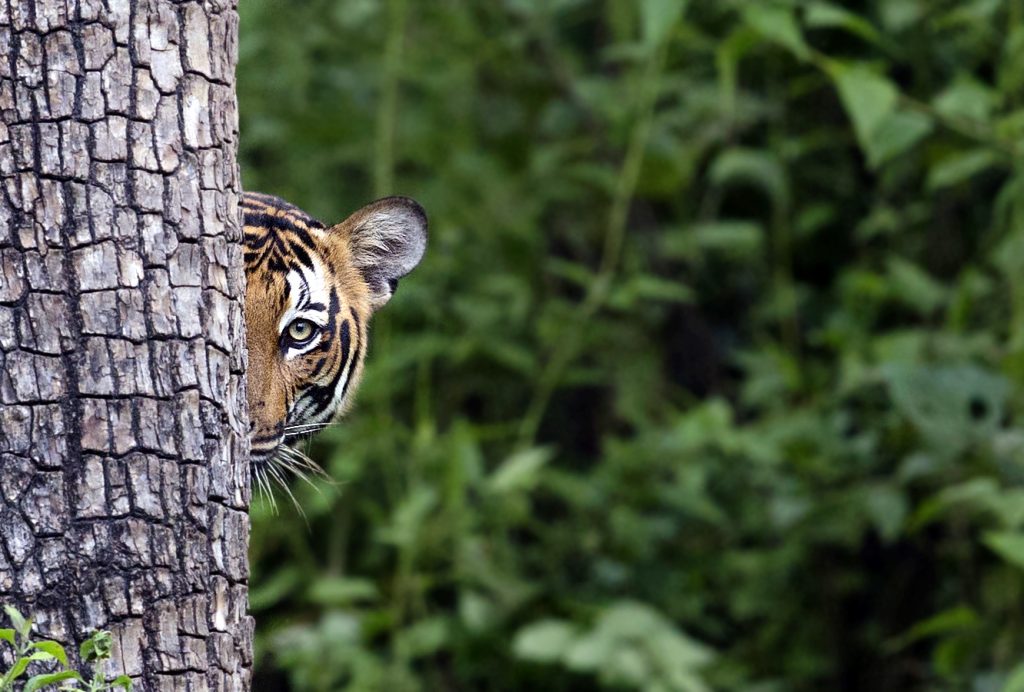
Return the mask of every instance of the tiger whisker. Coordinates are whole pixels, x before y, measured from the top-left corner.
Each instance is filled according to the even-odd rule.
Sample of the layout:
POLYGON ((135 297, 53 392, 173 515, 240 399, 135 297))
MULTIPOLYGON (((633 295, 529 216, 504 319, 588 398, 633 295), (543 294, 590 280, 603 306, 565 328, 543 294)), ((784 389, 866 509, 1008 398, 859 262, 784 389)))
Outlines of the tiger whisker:
POLYGON ((329 479, 329 475, 323 468, 304 453, 292 447, 284 446, 281 449, 282 453, 298 464, 301 468, 306 469, 318 476, 325 479, 329 479))
MULTIPOLYGON (((337 479, 332 478, 330 474, 303 452, 292 447, 282 447, 282 452, 288 455, 291 460, 301 468, 309 471, 314 475, 322 482, 336 487, 342 484, 337 479)), ((320 486, 314 486, 320 492, 320 486)))
POLYGON ((311 483, 309 473, 302 463, 302 462, 288 455, 283 455, 279 461, 282 466, 303 480, 311 483))
POLYGON ((252 472, 260 498, 269 503, 262 481, 261 472, 258 466, 252 467, 252 472))
POLYGON ((316 423, 312 424, 306 424, 285 426, 284 430, 285 434, 292 433, 299 433, 308 434, 321 431, 330 427, 337 427, 338 423, 316 423))
POLYGON ((320 421, 304 423, 298 423, 286 424, 284 428, 322 427, 320 428, 333 427, 340 427, 343 421, 336 419, 329 419, 320 421))
POLYGON ((289 487, 286 481, 281 474, 279 470, 280 463, 276 455, 272 464, 267 467, 268 470, 278 484, 287 494, 300 515, 308 522, 304 511, 289 487))
POLYGON ((278 515, 280 511, 271 486, 271 482, 268 476, 266 466, 261 471, 261 476, 265 489, 266 496, 269 498, 273 514, 278 515))
POLYGON ((336 425, 340 422, 336 420, 312 420, 314 421, 285 423, 285 428, 294 427, 306 427, 315 426, 336 425))
POLYGON ((283 444, 277 448, 268 460, 252 465, 252 474, 260 496, 270 504, 272 511, 275 515, 279 513, 273 486, 278 485, 289 497, 292 503, 308 525, 308 520, 303 509, 289 486, 287 475, 293 475, 314 488, 318 493, 322 493, 322 488, 314 481, 313 476, 332 485, 338 485, 323 468, 303 452, 290 446, 283 444))
MULTIPOLYGON (((310 476, 306 469, 309 468, 303 461, 294 458, 290 458, 286 460, 282 459, 284 466, 296 476, 306 483, 319 494, 322 494, 322 488, 310 476)), ((334 481, 326 473, 319 469, 314 469, 316 475, 321 481, 329 483, 333 485, 334 481)))
POLYGON ((315 428, 325 427, 332 424, 332 422, 326 422, 298 423, 292 424, 288 424, 284 426, 284 430, 299 429, 310 428, 317 427, 315 428))
POLYGON ((252 466, 250 471, 253 490, 253 499, 258 498, 261 500, 265 501, 265 496, 262 488, 259 482, 259 474, 258 467, 252 466))
POLYGON ((321 492, 319 487, 310 479, 309 475, 296 460, 283 454, 278 461, 280 466, 305 482, 318 492, 321 492))
POLYGON ((270 504, 273 514, 278 514, 278 507, 266 475, 266 469, 261 465, 256 465, 254 470, 260 494, 270 504))

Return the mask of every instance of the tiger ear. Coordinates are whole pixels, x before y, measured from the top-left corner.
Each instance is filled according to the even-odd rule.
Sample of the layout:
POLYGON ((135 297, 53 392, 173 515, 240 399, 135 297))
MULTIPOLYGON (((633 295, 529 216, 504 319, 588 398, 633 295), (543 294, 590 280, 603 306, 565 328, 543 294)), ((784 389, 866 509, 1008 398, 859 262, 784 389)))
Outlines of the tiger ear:
POLYGON ((353 262, 361 272, 370 289, 372 309, 378 309, 390 299, 400 278, 412 271, 421 259, 425 251, 427 239, 427 218, 424 210, 417 202, 409 198, 396 196, 381 199, 371 203, 356 212, 335 228, 346 233, 353 262))

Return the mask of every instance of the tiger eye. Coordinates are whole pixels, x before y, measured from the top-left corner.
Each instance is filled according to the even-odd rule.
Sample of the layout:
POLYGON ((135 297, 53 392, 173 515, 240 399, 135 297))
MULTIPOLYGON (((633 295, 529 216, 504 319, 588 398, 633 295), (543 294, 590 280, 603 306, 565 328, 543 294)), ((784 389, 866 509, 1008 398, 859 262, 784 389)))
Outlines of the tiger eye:
POLYGON ((292 322, 288 328, 288 334, 289 338, 296 342, 302 343, 311 339, 315 332, 315 326, 311 321, 303 319, 299 319, 292 322))

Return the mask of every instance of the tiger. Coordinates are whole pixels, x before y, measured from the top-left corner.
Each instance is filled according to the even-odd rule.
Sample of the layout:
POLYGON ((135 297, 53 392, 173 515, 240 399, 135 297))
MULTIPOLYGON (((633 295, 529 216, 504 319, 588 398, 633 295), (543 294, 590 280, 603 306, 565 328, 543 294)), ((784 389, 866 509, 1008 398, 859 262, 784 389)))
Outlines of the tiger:
POLYGON ((348 410, 362 376, 371 316, 389 301, 399 281, 419 264, 427 245, 427 217, 423 208, 411 198, 394 196, 372 202, 330 228, 292 204, 271 195, 246 191, 240 199, 244 236, 244 265, 246 280, 244 311, 248 357, 247 396, 250 418, 250 468, 253 478, 262 485, 271 479, 286 487, 280 470, 320 469, 292 449, 290 443, 321 429, 348 410))

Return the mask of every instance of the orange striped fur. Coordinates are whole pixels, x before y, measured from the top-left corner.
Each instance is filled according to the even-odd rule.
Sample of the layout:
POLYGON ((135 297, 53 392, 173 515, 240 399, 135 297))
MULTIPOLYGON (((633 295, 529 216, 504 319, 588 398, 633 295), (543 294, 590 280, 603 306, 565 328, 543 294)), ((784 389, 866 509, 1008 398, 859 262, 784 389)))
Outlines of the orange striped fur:
POLYGON ((245 193, 242 199, 247 287, 245 299, 248 357, 248 396, 251 424, 252 459, 257 480, 264 481, 269 473, 280 481, 277 468, 295 469, 294 455, 286 442, 317 430, 348 409, 361 377, 368 339, 368 326, 373 312, 388 301, 399 279, 416 266, 425 251, 427 219, 421 207, 413 200, 400 197, 385 198, 364 207, 339 224, 328 227, 292 205, 269 195, 245 193))

